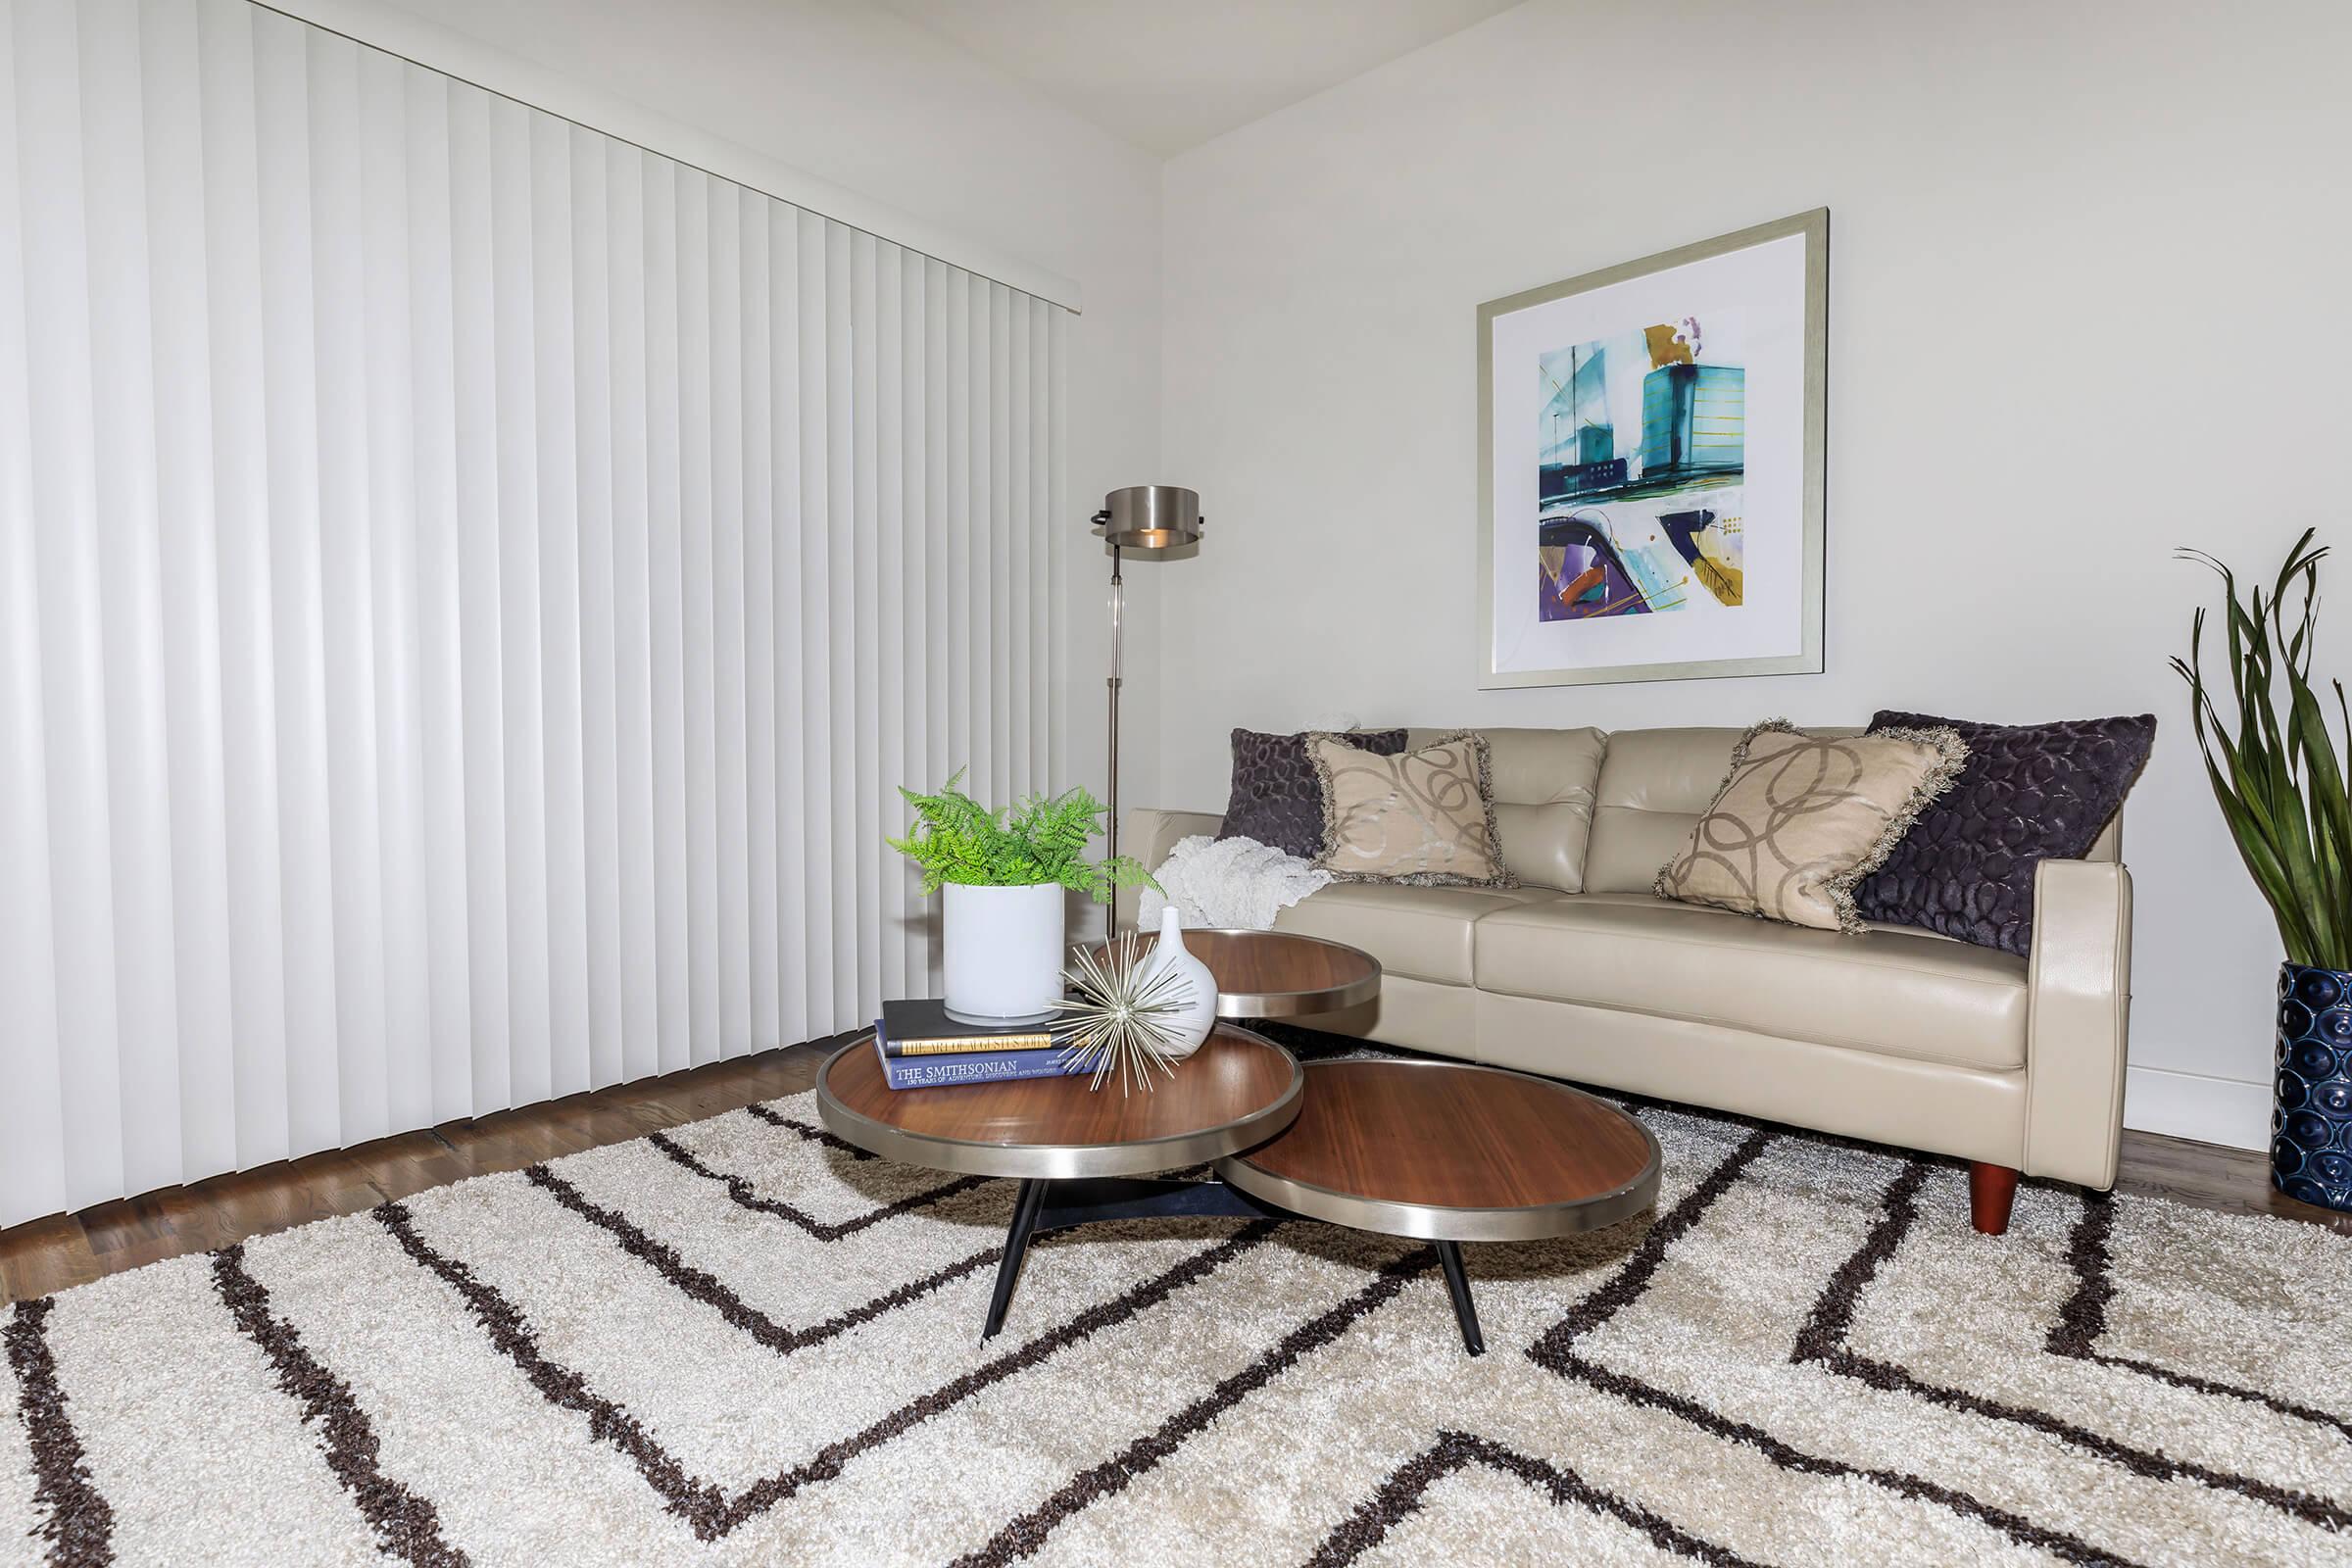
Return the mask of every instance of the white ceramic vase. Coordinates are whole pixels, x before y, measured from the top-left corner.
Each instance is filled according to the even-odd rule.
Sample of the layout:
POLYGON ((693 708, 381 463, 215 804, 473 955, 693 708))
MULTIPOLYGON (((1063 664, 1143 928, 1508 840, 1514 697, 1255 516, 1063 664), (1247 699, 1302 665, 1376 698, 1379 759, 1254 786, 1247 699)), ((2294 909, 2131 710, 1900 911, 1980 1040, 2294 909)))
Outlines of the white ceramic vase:
POLYGON ((943 889, 945 1004, 952 1015, 973 1022, 1031 1021, 1051 1013, 1063 992, 1065 893, 1057 883, 1002 887, 950 884, 943 889))
POLYGON ((1158 938, 1146 961, 1148 978, 1172 969, 1181 982, 1173 999, 1180 1008, 1171 1022, 1172 1041, 1167 1054, 1177 1057, 1188 1056, 1199 1049, 1215 1025, 1218 993, 1214 978, 1206 965, 1187 949, 1183 941, 1184 925, 1177 909, 1172 904, 1163 909, 1158 938))

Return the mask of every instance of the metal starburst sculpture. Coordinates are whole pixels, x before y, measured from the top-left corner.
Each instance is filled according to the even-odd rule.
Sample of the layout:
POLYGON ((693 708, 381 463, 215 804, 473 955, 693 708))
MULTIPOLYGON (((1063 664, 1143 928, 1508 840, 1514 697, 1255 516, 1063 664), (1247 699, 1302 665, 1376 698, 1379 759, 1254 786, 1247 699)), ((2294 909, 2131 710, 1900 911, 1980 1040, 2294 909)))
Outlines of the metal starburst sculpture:
POLYGON ((1056 1002, 1071 1039, 1064 1055, 1080 1071, 1092 1073, 1091 1089, 1099 1090, 1115 1075, 1125 1094, 1135 1087, 1152 1091, 1153 1069, 1172 1077, 1177 1028, 1189 991, 1183 976, 1173 968, 1151 965, 1134 933, 1129 931, 1099 954, 1082 948, 1066 977, 1079 996, 1056 1002))

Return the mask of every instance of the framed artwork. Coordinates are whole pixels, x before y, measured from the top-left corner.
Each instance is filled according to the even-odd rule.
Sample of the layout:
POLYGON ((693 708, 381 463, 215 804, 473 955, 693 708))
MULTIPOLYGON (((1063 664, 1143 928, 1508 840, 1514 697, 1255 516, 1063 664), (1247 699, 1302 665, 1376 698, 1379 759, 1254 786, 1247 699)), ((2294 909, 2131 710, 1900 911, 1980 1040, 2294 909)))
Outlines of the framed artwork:
POLYGON ((1479 312, 1482 688, 1822 671, 1828 210, 1821 209, 1481 305, 1479 312))

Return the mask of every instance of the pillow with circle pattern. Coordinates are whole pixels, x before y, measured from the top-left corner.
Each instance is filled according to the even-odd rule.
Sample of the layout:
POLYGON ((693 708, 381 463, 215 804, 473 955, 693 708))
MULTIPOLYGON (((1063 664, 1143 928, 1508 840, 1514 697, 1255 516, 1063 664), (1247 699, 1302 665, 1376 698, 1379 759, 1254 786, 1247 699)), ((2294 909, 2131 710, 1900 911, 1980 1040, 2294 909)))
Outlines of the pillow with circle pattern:
POLYGON ((1856 889, 1855 904, 1864 920, 1912 926, 2021 956, 2030 956, 2035 868, 2043 858, 2079 858, 2089 851, 2148 760, 2157 724, 2153 714, 2024 725, 1998 725, 1883 710, 1871 721, 1870 732, 1941 726, 1956 730, 1969 747, 1968 760, 1949 791, 1923 808, 1913 826, 1881 866, 1856 889))
POLYGON ((1481 733, 1460 731, 1438 738, 1410 752, 1380 755, 1330 733, 1309 732, 1306 744, 1322 787, 1325 837, 1314 864, 1341 882, 1388 882, 1407 885, 1510 888, 1518 885, 1503 861, 1494 807, 1489 742, 1481 733))
POLYGON ((1659 869, 1652 891, 1658 896, 1796 925, 1859 935, 1867 928, 1855 908, 1854 888, 1878 867, 1927 805, 1950 788, 1967 757, 1966 744, 1948 727, 1894 728, 1860 736, 1812 735, 1781 718, 1753 725, 1736 744, 1724 782, 1679 853, 1659 869))
MULTIPOLYGON (((1236 728, 1231 732, 1232 779, 1228 806, 1216 838, 1248 838, 1305 859, 1321 853, 1326 828, 1322 786, 1307 750, 1307 734, 1273 734, 1236 728)), ((1404 750, 1408 731, 1397 729, 1350 732, 1344 737, 1348 743, 1378 755, 1394 755, 1404 750)))

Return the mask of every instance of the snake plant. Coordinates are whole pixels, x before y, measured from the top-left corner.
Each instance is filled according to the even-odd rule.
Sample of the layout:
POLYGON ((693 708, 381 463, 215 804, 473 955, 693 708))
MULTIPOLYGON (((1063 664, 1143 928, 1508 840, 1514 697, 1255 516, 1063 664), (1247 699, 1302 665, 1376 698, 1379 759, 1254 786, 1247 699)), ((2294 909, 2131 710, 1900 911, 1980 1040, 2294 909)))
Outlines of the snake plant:
MULTIPOLYGON (((2347 799, 2346 771, 2310 674, 2315 637, 2318 566, 2328 553, 2308 528, 2288 554, 2268 593, 2257 583, 2241 603, 2236 579, 2224 564, 2199 550, 2179 552, 2219 573, 2227 601, 2228 676, 2236 722, 2227 721, 2200 660, 2207 612, 2195 612, 2189 657, 2170 662, 2190 687, 2195 729, 2215 795, 2248 870, 2273 910, 2289 962, 2352 971, 2352 799, 2347 799)), ((2352 739, 2352 716, 2341 681, 2331 683, 2347 737, 2352 739)))

